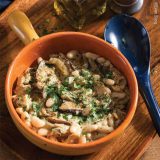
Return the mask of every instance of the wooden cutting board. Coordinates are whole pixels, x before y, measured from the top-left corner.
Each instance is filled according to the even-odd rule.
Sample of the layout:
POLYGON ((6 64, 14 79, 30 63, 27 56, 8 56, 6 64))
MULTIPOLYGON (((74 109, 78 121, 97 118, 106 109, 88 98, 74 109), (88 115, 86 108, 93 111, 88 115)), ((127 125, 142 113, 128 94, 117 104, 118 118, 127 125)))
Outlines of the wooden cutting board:
MULTIPOLYGON (((53 0, 15 0, 11 6, 5 11, 0 15, 0 160, 50 160, 48 159, 56 160, 126 160, 139 159, 149 145, 156 133, 154 129, 147 110, 143 100, 140 95, 136 113, 130 125, 123 134, 112 143, 112 145, 108 145, 100 151, 91 155, 75 157, 68 157, 51 154, 38 148, 25 139, 17 129, 13 123, 6 107, 4 96, 4 85, 5 77, 7 72, 8 66, 14 58, 18 53, 24 46, 14 33, 10 29, 7 24, 6 20, 9 13, 16 9, 19 9, 23 11, 28 15, 36 30, 39 34, 46 33, 43 26, 47 26, 48 29, 53 31, 70 30, 74 30, 65 24, 65 28, 59 27, 55 27, 55 24, 62 24, 52 15, 53 9, 53 0)), ((160 25, 160 20, 158 17, 159 13, 157 12, 158 8, 158 4, 160 7, 160 1, 156 0, 145 0, 143 8, 140 12, 135 15, 146 27, 149 32, 151 43, 151 50, 152 54, 151 59, 151 79, 154 91, 158 101, 160 104, 160 73, 159 75, 160 69, 160 39, 159 41, 160 33, 159 27, 160 25)), ((96 35, 97 36, 103 38, 103 33, 104 27, 107 21, 113 14, 108 8, 107 13, 98 20, 87 26, 81 31, 96 35)))

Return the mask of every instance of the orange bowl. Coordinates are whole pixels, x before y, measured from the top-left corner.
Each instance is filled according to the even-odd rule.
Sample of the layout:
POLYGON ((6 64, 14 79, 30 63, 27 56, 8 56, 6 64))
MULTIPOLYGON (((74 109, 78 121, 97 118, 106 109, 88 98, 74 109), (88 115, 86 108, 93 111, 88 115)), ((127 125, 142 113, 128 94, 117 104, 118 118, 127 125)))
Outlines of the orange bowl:
POLYGON ((14 60, 10 66, 8 72, 6 79, 5 88, 5 96, 8 109, 13 120, 17 127, 24 136, 33 143, 41 148, 50 152, 59 154, 68 155, 79 155, 91 153, 97 151, 105 145, 111 143, 114 138, 121 134, 127 127, 131 121, 134 115, 136 109, 138 96, 138 87, 136 78, 133 70, 126 58, 115 48, 110 44, 101 39, 91 35, 83 33, 73 32, 60 32, 49 35, 45 36, 33 42, 24 48, 18 55, 14 60), (94 141, 83 144, 66 144, 58 142, 53 142, 48 139, 38 135, 33 131, 25 125, 17 113, 12 102, 12 94, 13 86, 18 76, 19 76, 39 57, 47 58, 51 54, 59 52, 67 53, 66 52, 73 49, 81 51, 89 51, 97 54, 106 58, 111 61, 111 62, 117 69, 123 73, 127 80, 130 92, 130 106, 129 104, 127 115, 125 119, 120 125, 119 127, 109 134, 104 137, 94 141))

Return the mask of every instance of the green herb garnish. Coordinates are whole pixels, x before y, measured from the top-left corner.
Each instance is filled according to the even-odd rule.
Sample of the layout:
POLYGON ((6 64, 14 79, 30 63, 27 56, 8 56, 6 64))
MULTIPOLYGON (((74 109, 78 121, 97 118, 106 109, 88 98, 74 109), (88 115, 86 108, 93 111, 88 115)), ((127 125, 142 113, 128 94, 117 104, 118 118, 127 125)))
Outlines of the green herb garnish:
POLYGON ((82 69, 81 74, 81 75, 87 79, 91 77, 91 75, 90 71, 86 69, 82 69))
POLYGON ((31 92, 31 88, 27 87, 29 88, 26 88, 25 92, 26 90, 26 94, 30 94, 31 92))
POLYGON ((38 104, 37 102, 33 102, 32 105, 33 111, 37 113, 37 115, 40 111, 42 107, 42 104, 38 104))
POLYGON ((73 85, 75 89, 80 89, 81 87, 81 85, 79 84, 74 83, 73 85))
POLYGON ((105 78, 112 79, 113 77, 113 72, 109 71, 108 72, 107 74, 106 72, 105 78))

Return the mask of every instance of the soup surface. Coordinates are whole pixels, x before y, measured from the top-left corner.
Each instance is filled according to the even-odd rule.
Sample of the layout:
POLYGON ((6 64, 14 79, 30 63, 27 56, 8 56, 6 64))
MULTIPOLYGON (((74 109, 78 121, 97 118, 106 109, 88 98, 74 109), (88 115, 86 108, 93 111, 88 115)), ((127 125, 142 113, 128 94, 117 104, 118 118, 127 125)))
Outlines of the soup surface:
POLYGON ((86 143, 97 139, 103 137, 111 132, 121 124, 125 117, 129 103, 129 91, 125 77, 110 63, 110 61, 93 53, 89 52, 80 53, 76 50, 72 50, 65 54, 61 53, 50 55, 50 59, 45 60, 39 57, 37 61, 37 64, 29 68, 18 78, 13 97, 13 102, 17 112, 24 123, 38 134, 54 141, 73 144, 82 143, 86 143))

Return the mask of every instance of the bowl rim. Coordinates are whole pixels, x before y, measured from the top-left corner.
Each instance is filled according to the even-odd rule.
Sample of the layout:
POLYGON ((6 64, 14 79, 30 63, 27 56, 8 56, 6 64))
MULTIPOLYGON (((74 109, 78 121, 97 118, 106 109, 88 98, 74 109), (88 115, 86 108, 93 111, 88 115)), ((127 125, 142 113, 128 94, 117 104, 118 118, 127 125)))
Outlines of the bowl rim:
POLYGON ((21 127, 32 136, 40 140, 46 144, 53 145, 57 147, 61 147, 69 149, 73 149, 79 148, 77 149, 84 148, 88 148, 102 144, 103 144, 117 136, 125 130, 128 126, 133 118, 134 115, 137 107, 138 95, 138 86, 136 77, 134 72, 131 66, 128 61, 121 52, 112 45, 102 39, 90 34, 79 32, 60 32, 56 33, 53 33, 40 38, 31 43, 23 48, 14 59, 9 67, 6 78, 5 83, 5 99, 7 106, 8 109, 13 120, 15 117, 16 122, 18 122, 20 126, 21 127), (95 140, 94 141, 80 144, 69 144, 53 141, 50 140, 44 137, 39 135, 30 128, 27 126, 25 124, 17 113, 13 104, 10 92, 10 80, 14 65, 16 64, 16 61, 23 52, 30 49, 33 45, 37 45, 40 42, 45 43, 46 40, 51 38, 51 39, 56 37, 59 36, 65 36, 69 36, 75 35, 80 36, 85 36, 87 37, 98 41, 105 45, 107 45, 110 47, 121 57, 128 67, 127 69, 130 73, 133 79, 133 83, 134 95, 132 102, 129 107, 129 109, 127 115, 124 120, 117 128, 107 135, 99 139, 95 140))

